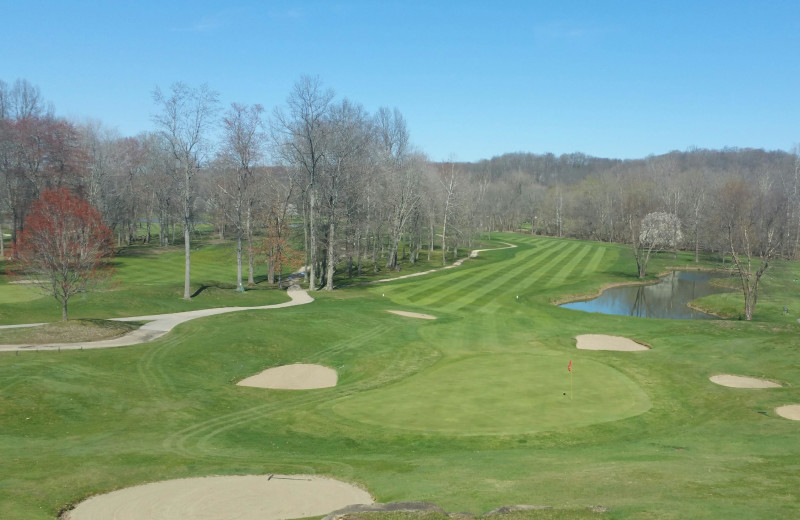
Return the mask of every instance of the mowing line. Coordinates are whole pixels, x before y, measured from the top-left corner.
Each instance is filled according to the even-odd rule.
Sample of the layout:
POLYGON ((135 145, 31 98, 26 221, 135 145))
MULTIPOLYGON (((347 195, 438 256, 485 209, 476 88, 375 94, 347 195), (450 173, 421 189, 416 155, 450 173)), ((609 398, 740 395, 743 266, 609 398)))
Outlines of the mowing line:
MULTIPOLYGON (((434 291, 443 285, 446 285, 445 280, 453 279, 449 276, 447 277, 434 277, 433 280, 441 280, 437 283, 430 284, 420 287, 414 284, 406 284, 397 292, 392 292, 393 295, 405 296, 409 300, 418 294, 434 291)), ((476 273, 478 269, 482 271, 491 266, 483 265, 479 265, 476 267, 471 267, 467 270, 459 269, 457 274, 452 275, 456 279, 467 276, 471 273, 476 273)), ((469 254, 488 253, 505 249, 515 249, 520 246, 506 242, 506 247, 502 247, 491 249, 475 249, 469 254)), ((450 265, 437 268, 428 273, 433 274, 449 271, 454 265, 450 265)), ((463 262, 469 258, 460 258, 458 261, 463 262)), ((407 275, 415 279, 416 275, 407 275)))
POLYGON ((577 254, 565 265, 561 269, 558 274, 552 277, 545 286, 548 287, 552 287, 556 285, 561 285, 572 273, 577 264, 581 262, 591 249, 591 246, 587 245, 583 245, 581 251, 577 254))
MULTIPOLYGON (((422 287, 418 293, 424 292, 425 296, 413 303, 426 306, 435 306, 440 302, 451 300, 451 295, 458 292, 469 294, 473 288, 489 283, 491 279, 497 276, 508 264, 507 262, 499 262, 462 272, 458 278, 453 278, 449 277, 442 283, 445 287, 440 290, 433 290, 429 287, 422 287)), ((522 252, 514 257, 515 263, 526 260, 538 252, 534 249, 530 249, 522 252)))
POLYGON ((531 257, 540 257, 533 260, 534 264, 545 260, 549 254, 564 246, 559 244, 555 247, 544 250, 533 248, 515 256, 512 269, 507 269, 508 263, 504 262, 490 265, 480 278, 475 280, 465 279, 463 284, 454 284, 443 291, 430 294, 419 302, 424 305, 448 309, 450 304, 457 304, 465 298, 470 298, 473 293, 488 289, 493 291, 497 289, 497 281, 511 278, 526 268, 531 257), (456 300, 452 300, 451 294, 459 292, 463 295, 456 300))
MULTIPOLYGON (((557 254, 567 246, 568 242, 565 241, 550 248, 539 257, 528 263, 522 263, 516 268, 508 271, 494 280, 497 282, 472 293, 468 302, 466 299, 467 295, 460 299, 453 302, 449 305, 445 305, 444 308, 451 311, 457 311, 468 305, 477 305, 478 309, 482 307, 489 301, 499 297, 503 297, 504 290, 518 289, 521 292, 533 282, 523 284, 520 280, 528 281, 528 279, 518 275, 546 262, 552 256, 558 254, 557 258, 563 257, 571 248, 563 253, 557 254)), ((552 260, 545 265, 550 265, 552 260)), ((537 275, 534 279, 538 279, 537 275)))
POLYGON ((423 294, 438 293, 439 288, 448 286, 453 281, 465 277, 470 277, 480 272, 496 269, 496 263, 488 264, 484 264, 468 269, 458 269, 457 271, 445 270, 441 270, 437 272, 448 272, 448 276, 443 276, 428 278, 429 283, 425 284, 406 284, 398 291, 392 290, 392 298, 398 297, 403 298, 410 303, 415 303, 414 297, 423 294))
MULTIPOLYGON (((570 244, 565 248, 563 246, 551 252, 559 253, 555 256, 549 254, 546 259, 550 259, 532 275, 518 280, 509 280, 500 285, 495 287, 495 292, 484 291, 480 297, 475 299, 473 303, 487 309, 492 306, 491 312, 494 312, 501 307, 492 304, 499 296, 505 294, 508 298, 508 294, 515 291, 524 292, 540 279, 549 273, 560 268, 562 260, 571 254, 580 244, 570 244)), ((522 267, 522 269, 529 269, 544 262, 538 262, 535 264, 530 264, 522 267)))
POLYGON ((604 257, 607 250, 605 247, 598 247, 589 263, 585 267, 582 273, 582 276, 586 276, 595 273, 600 263, 604 257))

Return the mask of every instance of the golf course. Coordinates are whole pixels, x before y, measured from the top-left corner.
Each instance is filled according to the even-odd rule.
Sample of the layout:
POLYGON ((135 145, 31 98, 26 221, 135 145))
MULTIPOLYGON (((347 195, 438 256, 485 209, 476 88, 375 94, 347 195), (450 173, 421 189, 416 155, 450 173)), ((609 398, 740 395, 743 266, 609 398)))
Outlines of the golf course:
MULTIPOLYGON (((83 501, 137 486, 143 489, 164 482, 257 476, 257 485, 348 483, 376 502, 427 501, 449 511, 479 516, 498 507, 523 504, 551 507, 510 514, 513 519, 587 518, 642 519, 795 518, 800 516, 800 422, 777 414, 776 409, 800 403, 800 263, 777 261, 764 276, 753 321, 739 320, 743 300, 734 278, 721 281, 733 289, 692 303, 722 319, 676 320, 607 315, 560 308, 557 303, 588 298, 615 284, 639 283, 630 246, 510 233, 495 233, 481 237, 481 252, 448 270, 434 260, 351 283, 340 277, 335 291, 309 291, 310 298, 290 307, 271 307, 291 301, 288 294, 263 280, 243 293, 235 292, 235 263, 230 243, 205 240, 192 253, 192 301, 183 301, 183 249, 143 246, 123 248, 115 258, 115 277, 103 290, 75 296, 70 302, 70 319, 90 321, 143 316, 137 328, 157 315, 223 307, 268 307, 184 320, 156 339, 117 348, 47 350, 26 346, 0 353, 0 519, 101 518, 80 514, 83 501), (280 377, 313 377, 313 365, 336 371, 330 383, 280 387, 237 384, 271 369, 293 365, 304 370, 280 377), (577 336, 604 335, 633 340, 641 349, 577 348, 577 336), (724 374, 773 382, 766 388, 738 388, 711 381, 724 374), (415 270, 427 274, 390 280, 415 270)), ((0 325, 58 322, 61 313, 56 301, 0 273, 0 325)), ((648 283, 672 269, 723 268, 719 258, 671 251, 653 254, 648 283)), ((204 518, 197 504, 214 492, 186 492, 194 507, 151 518, 204 518)), ((224 506, 232 518, 247 519, 254 497, 241 497, 224 506)), ((0 328, 0 344, 26 344, 27 331, 0 328)), ((291 491, 261 492, 259 501, 295 500, 291 491)), ((113 515, 122 505, 106 509, 107 518, 130 518, 113 515)), ((411 513, 391 513, 384 518, 403 519, 411 513)), ((330 511, 308 511, 303 515, 319 517, 330 511)))

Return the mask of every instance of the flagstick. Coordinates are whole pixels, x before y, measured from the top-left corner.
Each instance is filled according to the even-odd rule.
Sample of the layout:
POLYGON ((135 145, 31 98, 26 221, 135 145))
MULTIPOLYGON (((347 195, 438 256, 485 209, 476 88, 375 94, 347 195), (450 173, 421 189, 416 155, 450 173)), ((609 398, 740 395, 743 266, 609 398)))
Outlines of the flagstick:
POLYGON ((573 391, 572 374, 572 370, 570 370, 570 398, 571 402, 573 398, 573 391))

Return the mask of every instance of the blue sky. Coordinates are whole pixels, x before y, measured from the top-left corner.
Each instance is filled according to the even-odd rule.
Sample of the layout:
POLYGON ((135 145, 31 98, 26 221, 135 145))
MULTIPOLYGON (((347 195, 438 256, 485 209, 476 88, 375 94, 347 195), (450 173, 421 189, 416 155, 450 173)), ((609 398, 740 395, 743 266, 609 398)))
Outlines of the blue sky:
POLYGON ((9 83, 22 77, 39 86, 60 117, 98 119, 126 136, 152 129, 152 90, 180 80, 195 86, 205 82, 219 92, 223 102, 260 103, 269 110, 284 103, 292 84, 303 74, 317 75, 339 95, 363 104, 371 112, 382 106, 397 107, 406 117, 413 142, 435 160, 472 161, 514 151, 565 153, 577 151, 601 157, 634 158, 692 147, 747 147, 788 150, 800 141, 800 1, 543 2, 347 1, 238 2, 130 1, 40 1, 0 0, 4 20, 0 38, 0 78, 9 83))

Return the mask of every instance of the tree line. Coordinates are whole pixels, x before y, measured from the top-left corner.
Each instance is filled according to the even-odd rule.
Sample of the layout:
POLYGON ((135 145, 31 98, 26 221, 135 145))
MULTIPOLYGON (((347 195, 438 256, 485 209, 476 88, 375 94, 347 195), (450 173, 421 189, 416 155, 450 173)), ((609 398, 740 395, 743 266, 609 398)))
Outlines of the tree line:
POLYGON ((797 258, 800 251, 800 154, 752 149, 694 149, 635 160, 604 159, 577 153, 560 155, 512 153, 473 163, 433 162, 412 145, 405 119, 397 108, 382 107, 372 114, 357 102, 339 97, 317 77, 300 77, 282 105, 272 108, 236 103, 221 108, 218 94, 206 85, 192 86, 181 83, 153 90, 152 130, 135 136, 122 136, 98 122, 75 123, 56 116, 37 88, 23 79, 10 84, 0 81, 0 227, 10 232, 12 245, 25 226, 26 215, 43 189, 67 188, 96 207, 120 244, 158 240, 158 245, 184 244, 186 260, 184 297, 190 298, 191 241, 198 221, 210 221, 220 233, 236 239, 238 290, 253 282, 254 264, 266 261, 271 282, 288 266, 306 266, 310 289, 333 289, 335 271, 355 277, 364 270, 397 269, 402 259, 414 263, 423 255, 441 255, 442 264, 455 260, 460 249, 469 249, 477 233, 503 230, 631 244, 633 268, 644 278, 652 250, 712 252, 731 260, 741 276, 746 301, 750 292, 754 308, 759 279, 774 257, 797 258), (289 234, 302 228, 302 247, 293 247, 289 234))

